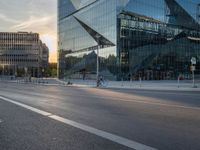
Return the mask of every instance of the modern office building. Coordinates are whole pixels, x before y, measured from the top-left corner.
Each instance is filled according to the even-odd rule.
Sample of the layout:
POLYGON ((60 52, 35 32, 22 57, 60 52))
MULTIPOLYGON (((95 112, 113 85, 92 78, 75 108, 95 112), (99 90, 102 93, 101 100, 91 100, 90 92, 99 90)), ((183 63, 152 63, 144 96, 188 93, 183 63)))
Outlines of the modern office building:
POLYGON ((195 73, 200 75, 200 0, 58 0, 58 72, 60 78, 84 78, 91 79, 95 78, 97 62, 97 49, 99 46, 99 73, 105 78, 113 80, 125 80, 141 78, 145 80, 155 80, 176 79, 180 75, 184 78, 191 78, 191 73, 190 69, 192 56, 197 59, 196 69, 195 73))
POLYGON ((41 41, 39 37, 39 34, 35 33, 21 32, 14 33, 10 32, 0 32, 0 75, 12 75, 21 76, 30 75, 36 77, 40 76, 41 74, 42 68, 43 68, 47 67, 48 63, 49 51, 48 47, 43 43, 41 41))

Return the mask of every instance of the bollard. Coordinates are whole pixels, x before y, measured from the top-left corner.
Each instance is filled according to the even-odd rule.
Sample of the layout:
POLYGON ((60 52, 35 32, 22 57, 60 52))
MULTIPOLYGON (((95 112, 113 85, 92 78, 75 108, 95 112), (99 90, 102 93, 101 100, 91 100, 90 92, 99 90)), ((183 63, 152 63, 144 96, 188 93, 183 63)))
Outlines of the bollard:
POLYGON ((142 81, 141 77, 139 78, 140 82, 140 87, 142 87, 142 81))
POLYGON ((123 82, 123 77, 121 81, 121 85, 123 88, 124 83, 123 82))
POLYGON ((180 77, 178 77, 178 89, 180 86, 180 77))
POLYGON ((130 87, 132 87, 132 86, 133 81, 131 77, 130 82, 130 87))

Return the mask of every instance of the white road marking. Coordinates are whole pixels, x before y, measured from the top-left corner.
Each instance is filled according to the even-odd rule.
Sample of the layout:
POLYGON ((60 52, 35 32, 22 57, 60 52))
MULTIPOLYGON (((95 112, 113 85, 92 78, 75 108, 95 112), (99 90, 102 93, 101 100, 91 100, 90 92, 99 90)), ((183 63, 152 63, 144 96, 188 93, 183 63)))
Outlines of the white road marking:
POLYGON ((41 110, 38 109, 24 104, 19 102, 17 102, 11 99, 5 98, 7 97, 0 96, 0 100, 3 100, 9 102, 27 109, 39 114, 50 118, 55 120, 66 124, 71 126, 82 130, 98 136, 103 138, 114 142, 130 148, 137 150, 157 150, 157 149, 134 141, 128 139, 117 135, 100 130, 83 124, 67 119, 56 115, 54 115, 48 112, 41 110))
POLYGON ((138 150, 156 150, 156 149, 145 145, 128 139, 112 134, 95 128, 82 124, 75 122, 71 120, 54 115, 50 116, 49 117, 53 119, 64 123, 72 126, 82 130, 99 136, 112 141, 117 143, 128 147, 131 148, 138 150))
POLYGON ((27 105, 23 104, 19 102, 17 102, 13 100, 0 96, 0 100, 1 99, 5 101, 10 102, 17 105, 30 110, 39 114, 43 115, 44 116, 48 116, 52 115, 52 114, 38 109, 27 105))
POLYGON ((3 122, 0 118, 0 123, 2 123, 3 122))

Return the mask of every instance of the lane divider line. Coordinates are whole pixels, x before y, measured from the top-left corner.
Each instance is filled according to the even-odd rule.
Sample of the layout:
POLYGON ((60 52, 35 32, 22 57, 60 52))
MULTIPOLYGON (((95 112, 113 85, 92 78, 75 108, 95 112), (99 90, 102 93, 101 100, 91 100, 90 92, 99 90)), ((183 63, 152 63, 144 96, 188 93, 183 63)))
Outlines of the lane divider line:
POLYGON ((53 115, 49 117, 60 122, 62 122, 64 123, 72 126, 95 135, 97 135, 101 137, 109 140, 119 144, 123 145, 127 147, 132 148, 136 150, 156 150, 156 149, 149 146, 147 146, 143 144, 130 140, 126 138, 121 137, 107 132, 94 128, 86 125, 75 122, 71 120, 69 120, 65 118, 54 115, 53 115))
POLYGON ((48 116, 53 115, 51 113, 44 111, 38 109, 27 105, 21 103, 7 98, 5 97, 0 96, 0 100, 1 99, 5 101, 9 102, 22 107, 37 113, 43 115, 44 116, 48 116))
POLYGON ((136 150, 156 150, 158 149, 142 144, 137 142, 114 134, 97 129, 80 123, 64 118, 53 114, 39 109, 35 108, 19 102, 13 100, 5 97, 4 96, 0 96, 0 100, 3 100, 14 104, 27 109, 34 112, 52 119, 63 123, 68 125, 82 130, 92 134, 103 138, 119 144, 136 150))

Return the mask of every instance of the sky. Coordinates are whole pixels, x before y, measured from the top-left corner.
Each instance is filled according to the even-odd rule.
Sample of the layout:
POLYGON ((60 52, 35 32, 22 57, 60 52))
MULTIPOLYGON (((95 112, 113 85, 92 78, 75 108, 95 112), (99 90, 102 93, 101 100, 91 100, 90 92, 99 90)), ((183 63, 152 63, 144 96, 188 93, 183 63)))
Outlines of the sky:
POLYGON ((40 34, 41 41, 42 40, 49 47, 50 51, 50 62, 56 62, 57 60, 57 25, 57 0, 0 0, 0 32, 18 32, 16 31, 35 32, 40 34))

